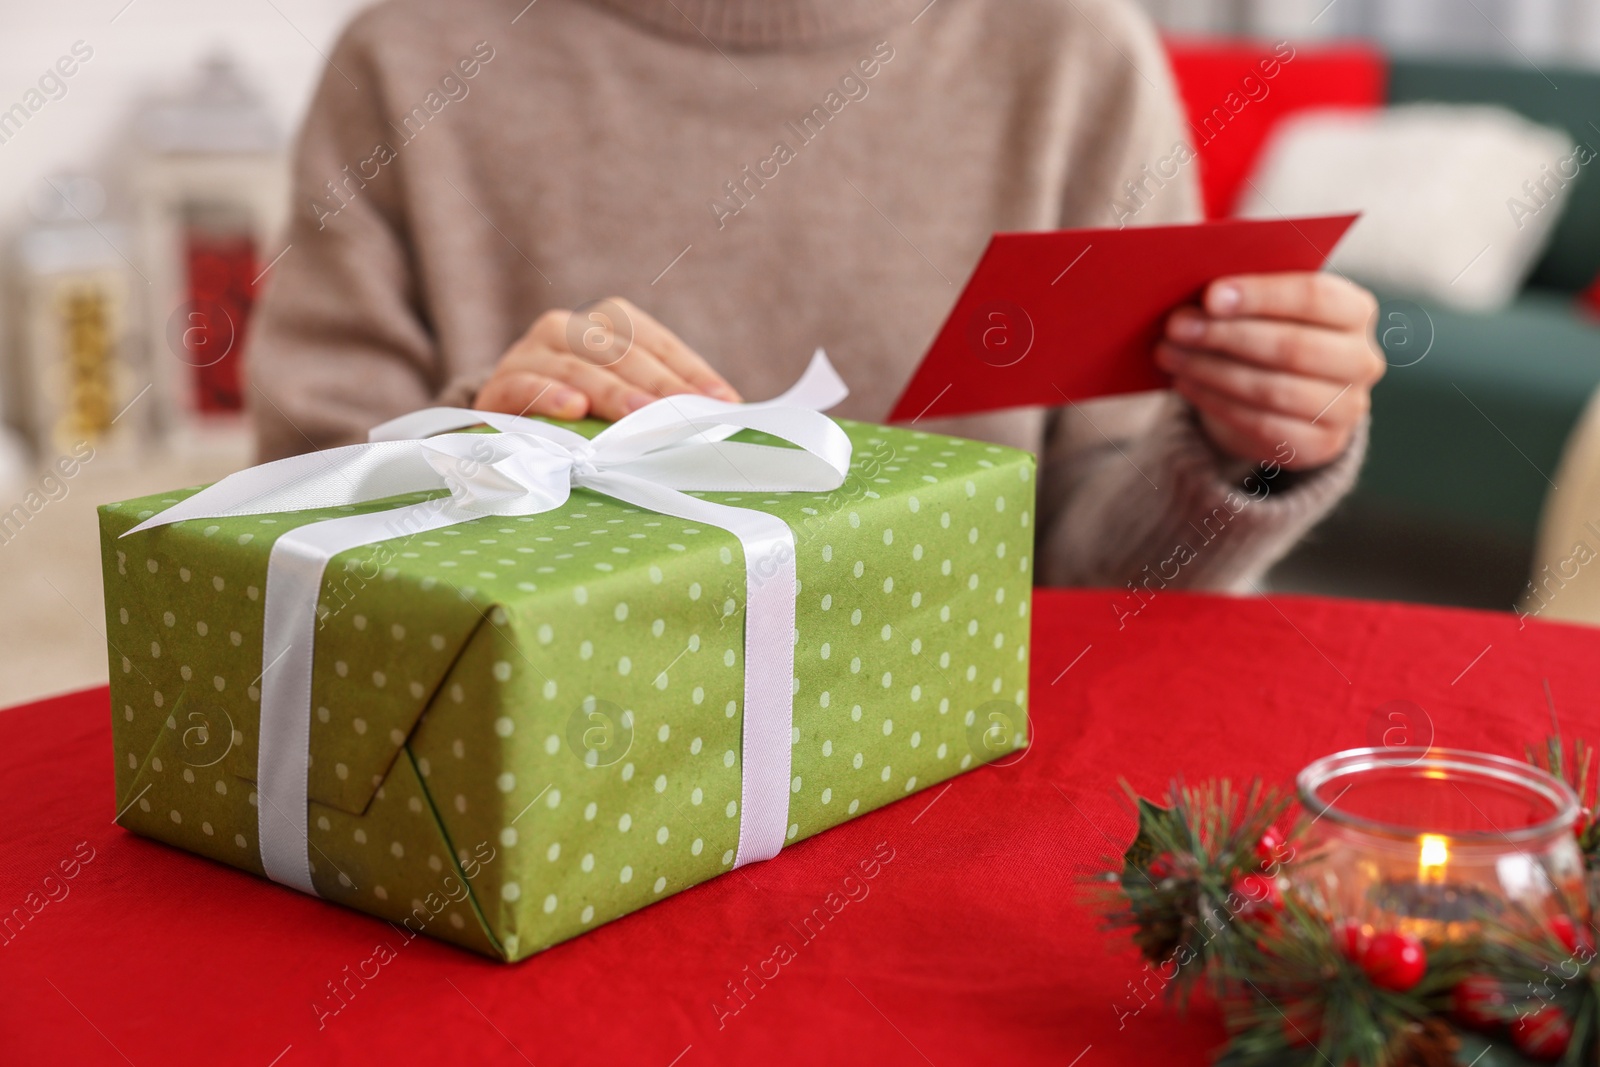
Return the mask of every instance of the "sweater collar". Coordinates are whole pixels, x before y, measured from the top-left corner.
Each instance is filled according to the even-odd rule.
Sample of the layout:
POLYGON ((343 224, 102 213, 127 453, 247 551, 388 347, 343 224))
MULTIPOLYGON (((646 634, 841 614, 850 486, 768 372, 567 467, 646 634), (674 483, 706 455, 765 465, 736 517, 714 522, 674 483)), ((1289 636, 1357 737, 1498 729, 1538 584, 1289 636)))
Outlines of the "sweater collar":
POLYGON ((778 49, 812 47, 861 38, 891 25, 902 15, 915 15, 915 0, 591 0, 666 34, 739 49, 778 49))

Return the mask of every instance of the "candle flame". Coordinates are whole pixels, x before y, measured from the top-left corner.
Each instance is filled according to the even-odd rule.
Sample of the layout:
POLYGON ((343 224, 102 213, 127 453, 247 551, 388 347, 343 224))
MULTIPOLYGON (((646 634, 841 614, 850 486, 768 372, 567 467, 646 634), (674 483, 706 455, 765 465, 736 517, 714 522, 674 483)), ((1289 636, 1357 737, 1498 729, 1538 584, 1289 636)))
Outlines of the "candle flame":
POLYGON ((1420 837, 1420 850, 1418 868, 1419 882, 1438 882, 1443 880, 1444 870, 1448 863, 1449 853, 1447 840, 1443 835, 1425 834, 1420 837))

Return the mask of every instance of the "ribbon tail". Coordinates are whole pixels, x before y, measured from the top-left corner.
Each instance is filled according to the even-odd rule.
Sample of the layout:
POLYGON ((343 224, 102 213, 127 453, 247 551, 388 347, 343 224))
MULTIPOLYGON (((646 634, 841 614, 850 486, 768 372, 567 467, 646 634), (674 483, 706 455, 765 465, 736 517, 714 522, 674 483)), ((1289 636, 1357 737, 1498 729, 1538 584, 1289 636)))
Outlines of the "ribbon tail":
POLYGON ((844 399, 849 392, 820 348, 797 383, 774 400, 746 403, 735 403, 693 394, 676 394, 664 397, 626 416, 596 435, 592 442, 597 455, 608 457, 613 465, 691 440, 703 444, 724 440, 743 429, 760 429, 809 448, 807 439, 796 440, 787 430, 813 436, 821 432, 813 427, 825 421, 842 437, 842 430, 819 414, 844 399), (762 423, 776 417, 778 429, 770 429, 762 423))
POLYGON ((787 448, 724 441, 706 444, 692 443, 665 449, 608 469, 681 491, 772 493, 793 492, 822 493, 836 490, 844 483, 850 452, 847 437, 844 449, 832 449, 832 456, 800 448, 787 448))
POLYGON ((827 411, 848 397, 849 389, 828 358, 824 349, 818 346, 802 377, 786 392, 766 403, 775 406, 799 407, 817 411, 827 411))
POLYGON ((310 730, 314 643, 319 621, 317 610, 326 566, 338 553, 368 544, 442 528, 480 517, 456 508, 448 497, 390 511, 348 516, 305 525, 280 536, 270 552, 265 590, 263 656, 256 792, 259 845, 264 873, 272 880, 313 895, 308 831, 310 730))
POLYGON ((417 491, 442 488, 443 482, 424 458, 418 441, 360 444, 300 455, 238 471, 136 525, 122 536, 185 520, 289 512, 356 504, 417 491))
POLYGON ((707 501, 614 470, 582 477, 580 485, 651 510, 726 530, 739 540, 745 555, 746 592, 744 646, 744 685, 740 825, 735 867, 775 857, 787 839, 792 751, 794 654, 797 584, 794 535, 786 523, 768 514, 707 501))

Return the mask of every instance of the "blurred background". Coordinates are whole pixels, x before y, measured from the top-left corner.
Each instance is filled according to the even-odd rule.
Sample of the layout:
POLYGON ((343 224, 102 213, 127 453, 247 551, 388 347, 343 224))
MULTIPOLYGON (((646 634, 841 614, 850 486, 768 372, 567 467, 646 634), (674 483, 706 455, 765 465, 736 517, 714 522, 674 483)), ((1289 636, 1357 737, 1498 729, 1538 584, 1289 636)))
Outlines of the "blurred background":
MULTIPOLYGON (((1600 381, 1600 124, 1600 0, 1140 0, 1163 28, 1189 114, 1209 214, 1215 216, 1367 211, 1334 265, 1384 298, 1376 327, 1392 367, 1376 393, 1371 454, 1359 489, 1272 577, 1273 589, 1475 606, 1587 622, 1599 622, 1600 486, 1600 408, 1589 405, 1600 381)), ((0 566, 0 706, 105 680, 95 504, 212 479, 251 462, 240 351, 255 294, 282 250, 287 147, 339 30, 364 3, 347 0, 66 0, 49 6, 0 0, 0 566)))

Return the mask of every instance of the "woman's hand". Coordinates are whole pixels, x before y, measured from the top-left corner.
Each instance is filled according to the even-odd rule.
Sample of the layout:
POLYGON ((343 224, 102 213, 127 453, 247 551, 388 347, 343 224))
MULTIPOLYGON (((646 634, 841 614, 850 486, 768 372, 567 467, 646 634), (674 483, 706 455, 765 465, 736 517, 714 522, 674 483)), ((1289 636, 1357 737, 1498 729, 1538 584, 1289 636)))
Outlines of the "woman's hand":
POLYGON ((623 298, 610 298, 574 311, 547 310, 500 359, 489 381, 479 391, 473 405, 475 409, 523 415, 534 414, 569 420, 592 416, 613 421, 664 396, 693 392, 733 402, 741 399, 728 383, 671 331, 623 298))
POLYGON ((1327 464, 1343 453, 1370 406, 1370 390, 1387 368, 1372 331, 1378 302, 1367 290, 1330 273, 1282 273, 1221 278, 1206 288, 1202 307, 1185 307, 1173 313, 1156 351, 1157 364, 1175 377, 1174 388, 1193 405, 1208 436, 1223 451, 1251 463, 1276 458, 1287 469, 1310 469, 1327 464), (1286 443, 1294 456, 1285 463, 1280 454, 1286 443))

